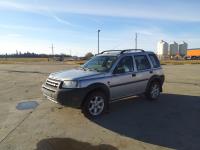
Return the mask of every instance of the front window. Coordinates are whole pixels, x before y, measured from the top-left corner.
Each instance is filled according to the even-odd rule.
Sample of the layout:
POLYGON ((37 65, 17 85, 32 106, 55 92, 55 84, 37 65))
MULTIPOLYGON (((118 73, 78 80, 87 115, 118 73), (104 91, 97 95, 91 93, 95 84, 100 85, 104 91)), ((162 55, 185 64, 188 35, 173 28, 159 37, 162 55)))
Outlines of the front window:
POLYGON ((132 72, 133 70, 133 60, 132 56, 125 56, 127 57, 123 57, 118 64, 114 71, 114 74, 118 74, 132 72))
POLYGON ((117 56, 97 56, 95 57, 94 57, 85 64, 83 66, 84 69, 94 70, 100 72, 108 72, 110 70, 117 59, 117 56))

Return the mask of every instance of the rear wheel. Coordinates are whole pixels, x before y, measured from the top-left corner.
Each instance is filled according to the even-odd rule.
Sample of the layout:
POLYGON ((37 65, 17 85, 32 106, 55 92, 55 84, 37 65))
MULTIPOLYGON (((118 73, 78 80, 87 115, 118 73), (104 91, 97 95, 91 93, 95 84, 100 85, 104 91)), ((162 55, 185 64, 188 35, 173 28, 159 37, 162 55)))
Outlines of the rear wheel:
POLYGON ((82 111, 86 117, 90 118, 94 118, 99 116, 103 114, 108 106, 107 99, 104 93, 96 91, 97 92, 92 92, 92 93, 88 95, 82 107, 82 111))
POLYGON ((148 99, 151 100, 155 100, 159 98, 161 89, 160 83, 156 81, 155 81, 151 83, 145 94, 148 99))

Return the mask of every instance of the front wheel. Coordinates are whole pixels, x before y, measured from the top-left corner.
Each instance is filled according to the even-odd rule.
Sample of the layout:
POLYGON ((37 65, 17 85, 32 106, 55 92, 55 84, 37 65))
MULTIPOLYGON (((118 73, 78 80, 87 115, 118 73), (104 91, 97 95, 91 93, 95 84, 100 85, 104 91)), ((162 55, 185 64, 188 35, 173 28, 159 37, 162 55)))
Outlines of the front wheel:
POLYGON ((146 96, 149 100, 155 100, 159 98, 161 89, 160 83, 155 81, 156 82, 152 82, 149 87, 149 90, 148 88, 145 94, 146 96))
POLYGON ((92 93, 88 95, 82 107, 82 111, 86 117, 90 118, 94 118, 99 116, 103 114, 108 106, 107 99, 104 93, 100 92, 92 92, 92 93))

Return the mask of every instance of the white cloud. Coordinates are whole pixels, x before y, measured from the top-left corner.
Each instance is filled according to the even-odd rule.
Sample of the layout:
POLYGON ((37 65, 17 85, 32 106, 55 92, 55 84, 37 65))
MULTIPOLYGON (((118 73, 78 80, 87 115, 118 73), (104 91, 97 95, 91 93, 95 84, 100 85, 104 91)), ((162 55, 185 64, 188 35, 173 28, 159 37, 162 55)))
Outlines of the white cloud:
POLYGON ((52 15, 53 18, 60 23, 67 25, 73 25, 71 23, 63 19, 62 19, 59 17, 55 15, 52 15))
MULTIPOLYGON (((54 3, 48 3, 48 1, 45 3, 40 2, 36 3, 30 3, 30 1, 25 3, 16 2, 12 1, 1 1, 0 4, 0 8, 5 9, 13 9, 23 11, 28 11, 38 13, 42 13, 50 11, 53 12, 58 12, 69 13, 82 14, 102 16, 126 17, 135 18, 158 19, 166 20, 181 21, 187 21, 200 22, 199 10, 195 4, 189 1, 187 2, 185 1, 181 3, 177 1, 176 3, 171 4, 165 5, 153 5, 149 4, 143 5, 139 3, 132 4, 128 5, 118 5, 113 3, 112 5, 105 3, 98 3, 98 4, 91 1, 90 3, 84 3, 80 1, 68 2, 64 3, 62 2, 54 1, 54 3)), ((53 17, 59 22, 68 24, 70 23, 66 21, 59 18, 53 17)))
POLYGON ((22 37, 22 34, 12 33, 7 34, 8 37, 22 37))
POLYGON ((53 7, 35 4, 20 3, 8 1, 0 1, 0 8, 2 8, 2 10, 16 10, 21 11, 34 13, 46 16, 51 17, 54 19, 58 22, 62 24, 73 26, 73 24, 68 21, 61 18, 56 15, 51 11, 54 10, 50 8, 53 7))
MULTIPOLYGON (((157 19, 169 20, 176 21, 181 21, 200 22, 199 9, 192 11, 191 6, 186 7, 186 4, 178 6, 176 5, 170 4, 170 8, 162 6, 161 7, 157 6, 152 7, 151 5, 142 6, 138 5, 130 6, 124 6, 100 4, 99 5, 92 3, 90 5, 82 3, 66 3, 64 4, 60 1, 55 4, 49 3, 48 4, 48 0, 45 5, 39 2, 35 3, 24 1, 24 3, 17 1, 4 0, 0 0, 0 12, 3 10, 13 10, 36 13, 50 17, 54 19, 58 22, 67 26, 75 26, 71 23, 61 17, 60 13, 86 14, 90 15, 103 16, 126 17, 134 18, 157 19)), ((100 47, 102 50, 111 49, 117 49, 134 48, 134 33, 137 32, 139 33, 138 38, 138 47, 148 50, 155 50, 157 41, 162 39, 169 42, 173 40, 179 41, 184 40, 190 44, 194 47, 198 47, 200 39, 198 38, 193 38, 193 35, 189 36, 181 37, 183 35, 170 35, 159 29, 154 27, 150 28, 142 28, 136 27, 132 29, 127 29, 119 31, 114 31, 102 32, 100 39, 100 47), (116 32, 113 35, 112 32, 116 32)), ((51 53, 50 47, 51 43, 47 40, 21 39, 13 33, 7 39, 3 38, 1 40, 0 53, 5 53, 5 49, 8 53, 15 52, 16 49, 24 51, 32 51, 40 53, 51 53), (9 43, 12 41, 12 44, 9 43)), ((67 43, 67 38, 63 41, 53 43, 56 45, 55 53, 59 53, 63 52, 67 53, 70 49, 75 50, 71 53, 81 56, 88 51, 96 52, 97 43, 95 34, 88 33, 88 35, 83 35, 83 33, 74 33, 72 35, 81 36, 72 42, 67 43)), ((47 29, 43 28, 13 25, 4 25, 0 24, 0 28, 15 29, 21 29, 37 31, 46 31, 47 29)), ((54 28, 56 30, 62 30, 54 28)), ((63 35, 63 31, 61 34, 63 35)))
POLYGON ((8 29, 12 29, 16 30, 14 29, 21 30, 26 30, 39 31, 43 31, 47 28, 42 28, 30 26, 18 25, 12 25, 0 24, 0 28, 8 29))

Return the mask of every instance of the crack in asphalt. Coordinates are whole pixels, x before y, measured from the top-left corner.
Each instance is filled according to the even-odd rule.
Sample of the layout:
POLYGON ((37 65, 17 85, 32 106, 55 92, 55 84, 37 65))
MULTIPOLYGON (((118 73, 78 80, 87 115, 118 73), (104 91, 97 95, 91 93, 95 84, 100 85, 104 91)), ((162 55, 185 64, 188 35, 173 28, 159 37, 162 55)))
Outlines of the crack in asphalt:
MULTIPOLYGON (((33 109, 32 111, 28 112, 28 114, 15 126, 2 140, 1 138, 0 144, 8 138, 19 126, 21 126, 24 121, 29 118, 29 116, 33 113, 34 113, 37 108, 33 109)), ((40 105, 42 103, 41 101, 40 105)))
POLYGON ((10 134, 11 135, 24 121, 31 115, 32 112, 33 114, 33 111, 30 112, 24 117, 25 118, 21 120, 17 125, 18 126, 14 126, 16 127, 12 129, 0 142, 0 144, 8 138, 10 134))

